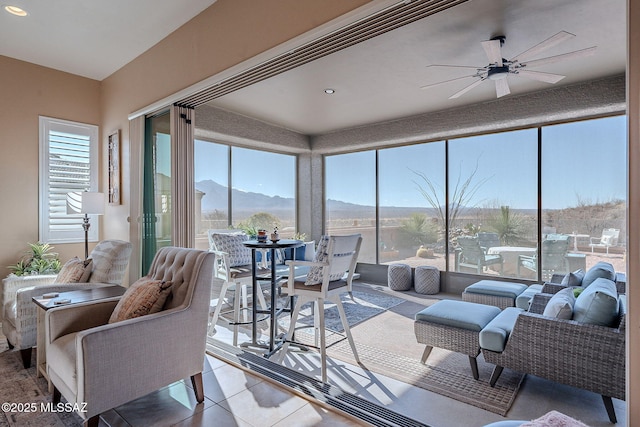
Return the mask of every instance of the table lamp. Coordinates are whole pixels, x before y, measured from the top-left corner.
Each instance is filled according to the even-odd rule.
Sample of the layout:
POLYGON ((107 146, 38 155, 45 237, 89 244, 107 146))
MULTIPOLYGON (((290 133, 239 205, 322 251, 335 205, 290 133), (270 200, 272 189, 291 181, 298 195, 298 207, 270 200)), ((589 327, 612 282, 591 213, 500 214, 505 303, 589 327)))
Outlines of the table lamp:
POLYGON ((84 214, 83 222, 82 226, 84 230, 85 240, 85 259, 88 259, 88 231, 90 227, 89 214, 102 215, 104 214, 104 202, 105 200, 104 193, 98 192, 72 192, 67 194, 67 214, 75 214, 80 213, 84 214))

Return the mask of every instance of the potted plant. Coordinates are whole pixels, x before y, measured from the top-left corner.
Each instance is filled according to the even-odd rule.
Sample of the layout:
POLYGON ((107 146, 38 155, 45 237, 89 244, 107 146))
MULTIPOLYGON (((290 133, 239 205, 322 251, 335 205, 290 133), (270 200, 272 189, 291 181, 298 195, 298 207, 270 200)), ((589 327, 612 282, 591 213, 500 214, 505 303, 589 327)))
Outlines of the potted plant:
POLYGON ((8 266, 12 273, 17 276, 34 275, 44 275, 57 274, 60 270, 62 266, 57 253, 52 252, 53 247, 47 243, 38 242, 36 243, 29 243, 30 250, 25 253, 25 254, 16 264, 8 266))

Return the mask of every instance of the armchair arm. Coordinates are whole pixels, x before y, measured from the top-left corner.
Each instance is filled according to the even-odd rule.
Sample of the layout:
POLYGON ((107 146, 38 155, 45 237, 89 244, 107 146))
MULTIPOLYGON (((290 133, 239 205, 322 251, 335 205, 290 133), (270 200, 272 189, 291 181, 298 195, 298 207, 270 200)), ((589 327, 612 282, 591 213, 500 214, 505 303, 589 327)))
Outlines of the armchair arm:
POLYGON ((4 306, 7 302, 16 300, 16 293, 19 289, 49 284, 53 283, 58 275, 35 275, 31 276, 9 276, 2 280, 2 292, 0 295, 0 309, 3 319, 4 317, 4 306))
POLYGON ((542 292, 548 294, 554 294, 566 288, 568 286, 557 283, 545 282, 543 285, 542 292))
POLYGON ((548 293, 544 293, 544 290, 539 293, 535 294, 531 300, 530 306, 528 311, 531 313, 542 314, 547 304, 553 295, 548 293))
POLYGON ((47 311, 45 315, 46 339, 48 344, 54 341, 61 336, 107 324, 113 310, 121 297, 113 297, 107 299, 72 305, 53 308, 47 311))
POLYGON ((207 311, 194 312, 186 309, 174 309, 80 331, 76 337, 78 391, 77 400, 91 402, 88 409, 92 412, 98 413, 156 390, 166 385, 202 371, 205 351, 207 316, 207 311), (101 381, 91 380, 97 378, 101 381))

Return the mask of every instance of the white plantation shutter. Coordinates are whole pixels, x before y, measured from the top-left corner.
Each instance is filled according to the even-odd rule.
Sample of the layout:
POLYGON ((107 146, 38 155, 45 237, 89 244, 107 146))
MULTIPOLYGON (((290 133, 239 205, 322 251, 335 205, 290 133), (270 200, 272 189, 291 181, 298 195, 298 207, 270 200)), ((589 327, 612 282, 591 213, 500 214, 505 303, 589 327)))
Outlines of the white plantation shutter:
MULTIPOLYGON (((85 241, 82 225, 83 214, 66 214, 66 198, 68 192, 98 191, 98 126, 91 125, 44 117, 40 118, 40 241, 51 243, 64 243, 85 241)), ((96 216, 90 216, 89 241, 97 241, 99 234, 99 223, 96 216)))

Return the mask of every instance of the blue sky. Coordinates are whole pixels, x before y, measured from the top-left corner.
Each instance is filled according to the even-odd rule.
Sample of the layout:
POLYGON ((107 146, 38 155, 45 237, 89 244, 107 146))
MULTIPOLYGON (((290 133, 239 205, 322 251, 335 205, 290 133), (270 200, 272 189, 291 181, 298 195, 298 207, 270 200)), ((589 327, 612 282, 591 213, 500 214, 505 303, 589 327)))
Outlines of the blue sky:
MULTIPOLYGON (((553 209, 576 206, 581 202, 594 203, 626 198, 626 117, 613 117, 544 127, 542 131, 543 209, 553 209)), ((478 164, 473 183, 481 183, 471 202, 478 206, 497 206, 506 205, 516 208, 536 209, 537 200, 537 129, 520 130, 451 140, 449 144, 449 161, 452 193, 456 179, 466 180, 478 164)), ((415 172, 424 173, 441 193, 444 188, 444 142, 431 143, 379 150, 380 202, 382 206, 429 206, 419 191, 418 182, 425 189, 425 184, 415 172)), ((271 196, 294 197, 295 186, 287 176, 295 177, 295 157, 240 148, 233 148, 234 169, 233 188, 266 194, 271 196)), ((328 170, 326 184, 329 198, 358 204, 375 205, 375 151, 367 151, 327 157, 326 163, 328 170)), ((197 144, 196 169, 196 181, 210 179, 222 184, 227 184, 227 146, 201 142, 197 144)))

